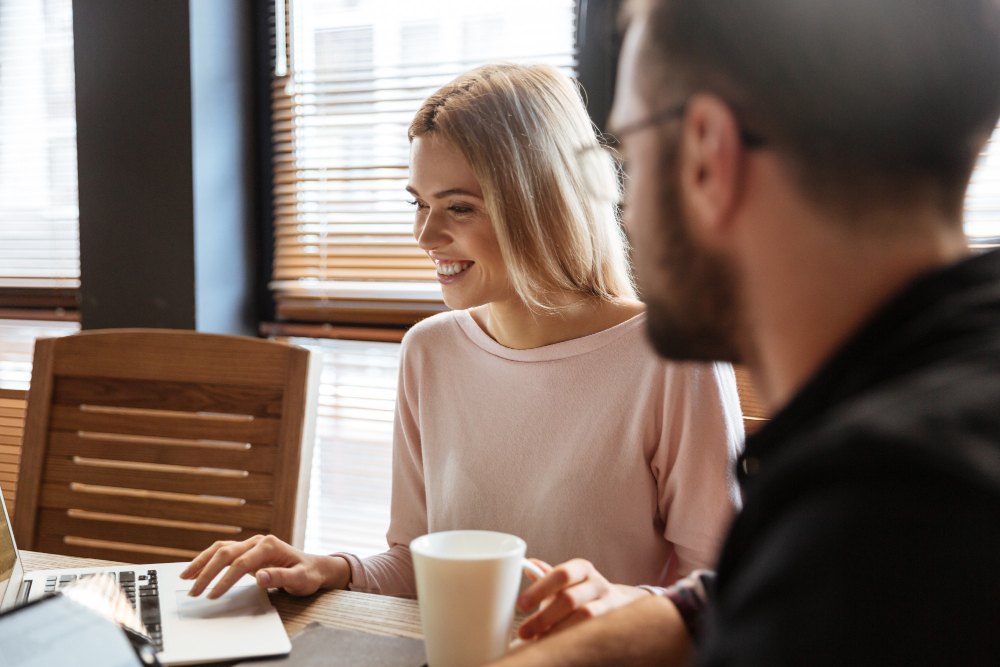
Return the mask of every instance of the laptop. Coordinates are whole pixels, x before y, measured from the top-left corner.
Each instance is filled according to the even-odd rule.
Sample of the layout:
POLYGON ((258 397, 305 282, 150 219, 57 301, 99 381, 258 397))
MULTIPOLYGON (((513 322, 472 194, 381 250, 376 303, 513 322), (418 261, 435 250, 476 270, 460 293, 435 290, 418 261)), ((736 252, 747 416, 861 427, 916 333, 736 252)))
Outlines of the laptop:
POLYGON ((257 586, 253 578, 247 575, 220 599, 190 598, 187 593, 193 582, 180 579, 180 573, 188 566, 186 562, 124 566, 89 567, 25 572, 17 550, 4 502, 0 502, 0 611, 43 597, 87 574, 112 573, 133 602, 157 649, 157 658, 164 666, 185 665, 260 657, 287 655, 291 649, 291 644, 276 609, 271 605, 265 590, 257 586))

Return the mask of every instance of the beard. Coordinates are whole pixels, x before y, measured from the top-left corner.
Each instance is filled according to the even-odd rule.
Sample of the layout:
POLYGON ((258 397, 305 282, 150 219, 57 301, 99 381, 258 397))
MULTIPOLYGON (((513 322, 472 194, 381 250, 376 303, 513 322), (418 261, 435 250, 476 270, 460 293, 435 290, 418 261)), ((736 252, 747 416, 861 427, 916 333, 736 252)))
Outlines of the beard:
POLYGON ((659 218, 651 225, 654 230, 649 246, 644 250, 649 270, 645 276, 639 270, 639 281, 647 307, 647 333, 654 348, 661 356, 676 360, 741 362, 742 358, 738 332, 740 322, 737 273, 729 260, 700 246, 689 230, 689 224, 681 208, 676 163, 676 150, 667 150, 661 161, 661 174, 669 175, 659 197, 659 218))

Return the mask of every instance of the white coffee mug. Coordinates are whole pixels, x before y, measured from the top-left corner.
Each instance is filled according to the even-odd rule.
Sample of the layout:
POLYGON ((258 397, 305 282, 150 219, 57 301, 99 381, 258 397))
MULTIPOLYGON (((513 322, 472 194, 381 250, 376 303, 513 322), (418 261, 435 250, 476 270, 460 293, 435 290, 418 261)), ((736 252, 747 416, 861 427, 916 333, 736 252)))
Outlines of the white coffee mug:
POLYGON ((502 656, 509 647, 516 599, 519 593, 522 571, 527 569, 538 577, 545 575, 537 566, 525 559, 526 543, 517 536, 491 531, 458 530, 432 533, 414 539, 410 545, 429 667, 476 667, 502 656))

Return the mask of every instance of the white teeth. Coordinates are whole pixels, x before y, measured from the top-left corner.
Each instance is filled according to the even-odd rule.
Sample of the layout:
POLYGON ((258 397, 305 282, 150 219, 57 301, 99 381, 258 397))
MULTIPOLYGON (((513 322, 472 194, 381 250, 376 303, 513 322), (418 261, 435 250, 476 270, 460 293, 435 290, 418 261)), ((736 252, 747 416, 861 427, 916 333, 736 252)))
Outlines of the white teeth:
POLYGON ((453 276, 469 268, 474 263, 470 262, 461 262, 439 261, 437 265, 437 273, 446 276, 453 276))

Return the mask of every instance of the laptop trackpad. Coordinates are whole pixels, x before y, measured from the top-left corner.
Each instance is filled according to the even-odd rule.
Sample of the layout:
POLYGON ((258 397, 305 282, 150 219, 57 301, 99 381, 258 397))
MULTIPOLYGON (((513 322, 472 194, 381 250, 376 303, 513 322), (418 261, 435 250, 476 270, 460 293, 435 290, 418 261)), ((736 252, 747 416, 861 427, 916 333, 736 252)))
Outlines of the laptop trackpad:
POLYGON ((191 597, 187 594, 187 590, 175 590, 177 614, 181 619, 206 619, 256 616, 268 613, 272 608, 264 591, 255 585, 234 587, 221 597, 213 600, 208 599, 203 596, 191 597))

